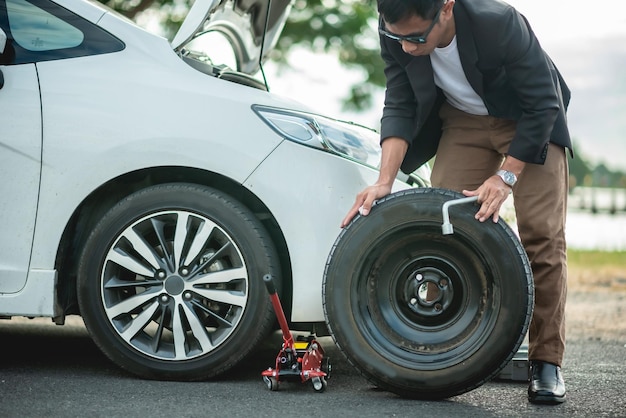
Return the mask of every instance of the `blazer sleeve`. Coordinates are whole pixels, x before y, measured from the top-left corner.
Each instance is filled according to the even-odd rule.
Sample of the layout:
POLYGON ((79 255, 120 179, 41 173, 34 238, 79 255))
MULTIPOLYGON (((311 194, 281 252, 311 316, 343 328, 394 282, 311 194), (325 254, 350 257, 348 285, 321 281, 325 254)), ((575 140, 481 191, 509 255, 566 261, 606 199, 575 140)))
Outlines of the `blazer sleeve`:
MULTIPOLYGON (((507 84, 510 89, 499 89, 514 91, 521 113, 517 121, 516 132, 508 151, 509 155, 526 162, 543 164, 552 132, 562 104, 558 91, 557 73, 551 61, 543 50, 525 18, 513 8, 509 8, 503 19, 499 19, 499 32, 503 35, 497 37, 497 55, 501 57, 507 84)), ((488 107, 490 98, 486 91, 486 103, 488 107)), ((491 91, 497 95, 497 83, 491 91)))
POLYGON ((438 114, 438 109, 443 101, 445 95, 435 86, 432 65, 428 56, 414 57, 405 53, 400 44, 381 36, 381 54, 385 64, 386 85, 384 106, 381 122, 381 142, 390 137, 399 137, 408 142, 409 146, 400 169, 405 173, 410 173, 435 155, 441 133, 442 124, 438 114))
POLYGON ((383 111, 381 121, 381 142, 390 137, 399 137, 411 143, 415 130, 415 123, 417 104, 408 76, 404 68, 398 60, 390 50, 394 45, 389 45, 389 40, 381 37, 381 55, 385 64, 386 87, 383 111))

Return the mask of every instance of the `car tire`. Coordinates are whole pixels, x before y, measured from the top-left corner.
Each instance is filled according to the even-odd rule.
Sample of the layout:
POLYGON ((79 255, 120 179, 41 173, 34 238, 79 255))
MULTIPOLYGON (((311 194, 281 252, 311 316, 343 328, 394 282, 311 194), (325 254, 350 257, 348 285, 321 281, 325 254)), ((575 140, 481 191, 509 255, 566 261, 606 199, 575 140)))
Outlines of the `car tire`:
POLYGON ((205 379, 221 374, 241 361, 274 327, 275 317, 262 277, 271 273, 280 289, 280 271, 276 252, 266 231, 254 215, 243 205, 231 197, 217 190, 199 185, 174 183, 152 186, 128 196, 107 212, 89 236, 79 263, 78 294, 80 311, 87 329, 99 348, 117 365, 143 378, 184 381, 205 379))
POLYGON ((444 202, 465 196, 448 190, 416 188, 398 192, 378 201, 368 216, 357 216, 339 235, 328 258, 323 283, 324 312, 331 335, 339 348, 364 377, 379 388, 407 398, 426 399, 441 399, 461 394, 478 387, 498 374, 515 354, 524 339, 531 318, 534 293, 530 263, 517 237, 504 221, 479 223, 475 218, 477 204, 450 205, 449 215, 454 231, 451 235, 442 233, 442 206, 444 202))

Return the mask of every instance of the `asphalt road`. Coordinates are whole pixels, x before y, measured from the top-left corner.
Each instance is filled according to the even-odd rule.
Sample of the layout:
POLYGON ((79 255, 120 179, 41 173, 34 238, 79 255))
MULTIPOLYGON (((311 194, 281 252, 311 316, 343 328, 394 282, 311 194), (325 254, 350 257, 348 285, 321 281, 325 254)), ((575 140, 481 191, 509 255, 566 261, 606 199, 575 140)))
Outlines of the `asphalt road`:
POLYGON ((261 346, 251 359, 217 380, 190 383, 146 381, 127 374, 109 361, 95 346, 82 326, 74 325, 61 327, 38 320, 26 323, 0 320, 0 417, 269 417, 290 416, 299 417, 515 417, 519 416, 564 417, 626 417, 626 335, 624 341, 580 340, 569 342, 564 373, 568 390, 568 402, 557 406, 540 406, 529 404, 526 398, 527 384, 518 382, 490 382, 471 392, 443 401, 419 401, 403 399, 373 387, 346 362, 329 337, 319 338, 333 367, 327 390, 317 394, 308 384, 284 383, 278 392, 270 392, 261 380, 260 371, 272 365, 282 340, 279 333, 261 346))

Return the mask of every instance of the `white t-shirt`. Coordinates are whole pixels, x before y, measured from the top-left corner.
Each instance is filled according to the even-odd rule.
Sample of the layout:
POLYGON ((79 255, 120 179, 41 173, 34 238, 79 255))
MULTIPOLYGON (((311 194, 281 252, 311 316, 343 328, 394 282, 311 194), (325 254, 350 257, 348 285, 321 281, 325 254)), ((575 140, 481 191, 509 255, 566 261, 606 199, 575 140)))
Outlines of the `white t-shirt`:
POLYGON ((441 48, 437 48, 432 52, 430 56, 434 74, 435 84, 442 89, 449 103, 456 108, 471 114, 478 115, 487 115, 488 112, 481 97, 475 92, 469 83, 464 73, 458 52, 456 35, 448 46, 441 48))

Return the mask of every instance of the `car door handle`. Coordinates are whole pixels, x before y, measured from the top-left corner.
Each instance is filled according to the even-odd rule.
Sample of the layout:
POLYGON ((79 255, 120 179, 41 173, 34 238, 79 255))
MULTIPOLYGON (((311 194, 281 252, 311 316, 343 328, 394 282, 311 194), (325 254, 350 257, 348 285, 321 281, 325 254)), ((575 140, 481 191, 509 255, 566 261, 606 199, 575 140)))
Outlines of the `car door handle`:
POLYGON ((0 88, 1 90, 4 85, 4 77, 2 72, 0 69, 0 88))

